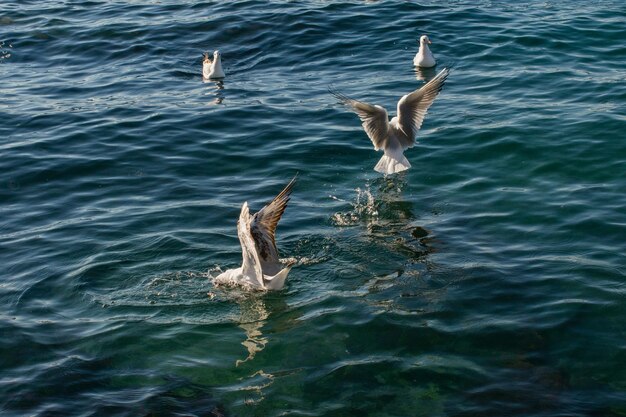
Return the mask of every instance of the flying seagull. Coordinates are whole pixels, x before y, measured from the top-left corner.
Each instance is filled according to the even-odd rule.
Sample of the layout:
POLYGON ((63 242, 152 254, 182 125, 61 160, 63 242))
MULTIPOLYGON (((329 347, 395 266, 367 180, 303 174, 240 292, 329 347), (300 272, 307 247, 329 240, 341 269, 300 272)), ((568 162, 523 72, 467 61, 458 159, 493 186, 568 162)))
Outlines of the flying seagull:
POLYGON ((392 174, 406 170, 412 166, 404 155, 404 150, 414 146, 416 136, 421 126, 427 111, 441 90, 445 81, 449 74, 449 70, 445 68, 431 80, 420 88, 402 97, 397 104, 397 115, 390 120, 387 111, 379 105, 373 105, 352 99, 330 88, 330 92, 344 104, 350 107, 361 119, 363 128, 374 145, 376 150, 383 150, 384 154, 377 164, 374 169, 382 174, 392 174))
POLYGON ((280 262, 275 242, 275 231, 278 223, 287 206, 296 178, 295 176, 284 189, 268 204, 255 214, 251 216, 247 202, 243 204, 237 225, 237 229, 243 256, 242 266, 235 269, 230 269, 215 277, 214 281, 219 284, 236 284, 250 287, 261 290, 278 290, 282 289, 288 274, 295 262, 284 264, 280 262))

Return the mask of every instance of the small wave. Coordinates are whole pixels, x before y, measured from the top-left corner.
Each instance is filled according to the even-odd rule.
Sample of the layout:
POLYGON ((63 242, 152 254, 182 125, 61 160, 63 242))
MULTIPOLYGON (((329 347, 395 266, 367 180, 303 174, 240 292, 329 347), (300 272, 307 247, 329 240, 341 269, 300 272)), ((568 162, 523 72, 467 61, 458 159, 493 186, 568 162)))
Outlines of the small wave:
MULTIPOLYGON (((12 44, 8 44, 4 41, 0 41, 0 63, 4 60, 9 59, 12 55, 12 50, 13 46, 12 44)), ((0 22, 1 24, 1 19, 0 22)))

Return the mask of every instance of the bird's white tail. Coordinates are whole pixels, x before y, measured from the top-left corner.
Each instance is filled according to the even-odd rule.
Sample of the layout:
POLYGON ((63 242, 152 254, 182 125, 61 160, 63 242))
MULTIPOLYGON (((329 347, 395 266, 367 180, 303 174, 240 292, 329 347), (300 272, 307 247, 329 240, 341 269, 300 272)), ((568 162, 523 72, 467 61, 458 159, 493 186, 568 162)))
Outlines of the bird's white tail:
POLYGON ((264 276, 264 280, 265 288, 269 290, 279 290, 283 288, 286 279, 289 273, 291 268, 294 266, 295 262, 290 264, 289 264, 284 268, 280 270, 277 274, 271 277, 264 276))
POLYGON ((410 168, 411 165, 404 155, 401 152, 399 155, 395 155, 399 158, 392 157, 386 154, 384 154, 377 164, 374 169, 378 172, 385 174, 391 174, 401 172, 410 168))

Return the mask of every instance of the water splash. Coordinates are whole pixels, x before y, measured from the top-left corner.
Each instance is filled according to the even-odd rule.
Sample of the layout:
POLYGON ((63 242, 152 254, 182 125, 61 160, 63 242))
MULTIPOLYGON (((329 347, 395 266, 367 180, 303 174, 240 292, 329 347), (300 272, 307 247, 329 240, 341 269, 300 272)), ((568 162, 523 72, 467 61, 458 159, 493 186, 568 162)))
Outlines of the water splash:
MULTIPOLYGON (((346 212, 339 212, 332 215, 331 220, 334 225, 344 227, 357 225, 363 221, 377 221, 379 214, 379 205, 376 201, 370 189, 369 184, 366 184, 364 189, 356 188, 356 197, 353 203, 350 203, 353 209, 346 212)), ((341 200, 331 195, 331 198, 341 201, 341 200)))
POLYGON ((93 293, 93 298, 95 302, 105 308, 110 307, 153 306, 157 307, 170 306, 184 306, 201 305, 206 303, 206 282, 207 274, 199 271, 178 271, 165 273, 154 276, 146 277, 128 286, 115 291, 93 293))

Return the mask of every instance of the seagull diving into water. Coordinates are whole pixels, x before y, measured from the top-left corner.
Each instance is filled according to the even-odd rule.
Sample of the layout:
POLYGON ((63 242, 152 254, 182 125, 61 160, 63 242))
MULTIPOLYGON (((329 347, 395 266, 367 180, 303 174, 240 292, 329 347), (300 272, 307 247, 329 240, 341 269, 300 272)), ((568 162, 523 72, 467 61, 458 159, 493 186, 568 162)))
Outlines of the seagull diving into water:
POLYGON ((404 150, 414 146, 417 133, 429 108, 441 90, 445 81, 449 74, 449 70, 445 67, 439 74, 419 89, 403 96, 397 104, 397 116, 389 120, 387 111, 379 105, 373 105, 352 99, 333 90, 329 91, 343 103, 351 108, 361 119, 363 128, 373 143, 376 150, 383 150, 384 154, 377 164, 374 169, 382 174, 392 174, 406 170, 412 166, 404 155, 404 150))
POLYGON ((432 43, 426 35, 422 35, 420 38, 420 47, 413 60, 414 66, 425 68, 430 68, 436 66, 436 61, 428 45, 432 43))
POLYGON ((214 278, 214 283, 237 284, 261 290, 278 290, 282 289, 288 274, 295 262, 290 262, 285 265, 280 262, 275 242, 275 231, 278 223, 290 199, 290 195, 295 182, 296 176, 289 183, 273 200, 254 215, 250 215, 247 201, 243 204, 237 225, 237 229, 243 255, 242 267, 225 271, 214 278))
POLYGON ((203 78, 208 79, 215 79, 224 78, 225 76, 224 72, 222 68, 221 59, 221 54, 217 49, 213 54, 213 59, 210 58, 209 53, 204 53, 203 66, 203 78))

